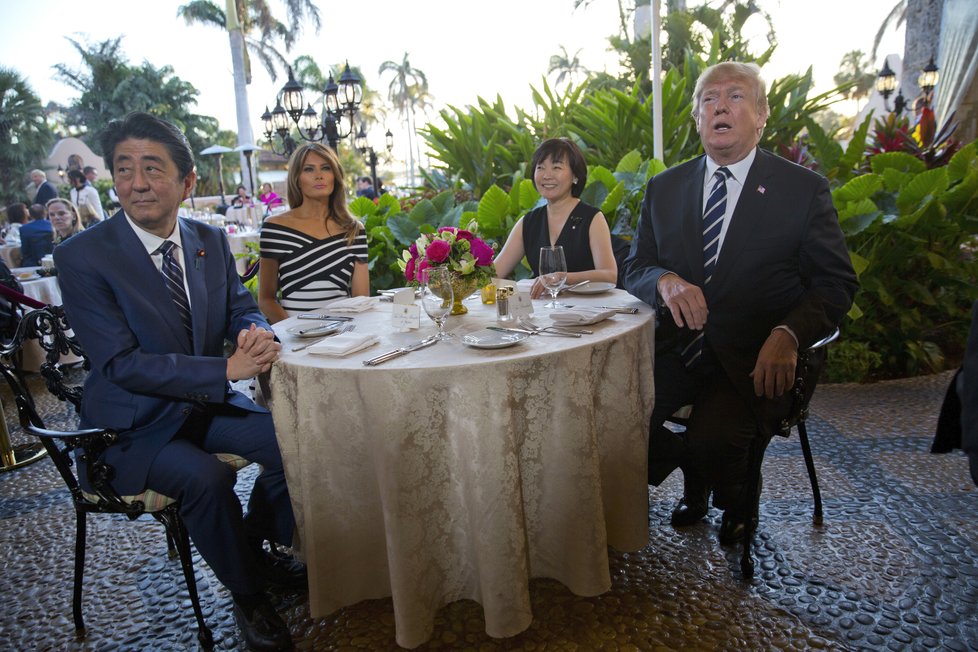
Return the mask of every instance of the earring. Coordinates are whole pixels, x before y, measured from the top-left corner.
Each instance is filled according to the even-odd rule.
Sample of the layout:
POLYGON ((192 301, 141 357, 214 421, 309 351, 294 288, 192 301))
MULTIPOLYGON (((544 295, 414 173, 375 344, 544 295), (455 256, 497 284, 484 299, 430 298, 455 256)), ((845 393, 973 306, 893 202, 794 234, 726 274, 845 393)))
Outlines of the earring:
POLYGON ((574 178, 573 181, 573 185, 576 185, 578 183, 578 179, 576 178, 574 178))

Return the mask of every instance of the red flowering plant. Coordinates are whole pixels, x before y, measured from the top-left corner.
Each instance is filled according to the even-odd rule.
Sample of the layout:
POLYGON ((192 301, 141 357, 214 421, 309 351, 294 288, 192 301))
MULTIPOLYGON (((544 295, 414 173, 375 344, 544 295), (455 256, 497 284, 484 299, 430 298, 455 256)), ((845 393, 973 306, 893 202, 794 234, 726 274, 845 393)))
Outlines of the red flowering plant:
POLYGON ((470 231, 453 227, 443 227, 432 233, 422 233, 410 247, 402 252, 402 257, 398 264, 408 282, 416 285, 421 282, 423 270, 432 267, 446 267, 459 276, 476 281, 478 285, 484 285, 490 282, 495 274, 495 268, 493 263, 494 251, 490 245, 470 231))

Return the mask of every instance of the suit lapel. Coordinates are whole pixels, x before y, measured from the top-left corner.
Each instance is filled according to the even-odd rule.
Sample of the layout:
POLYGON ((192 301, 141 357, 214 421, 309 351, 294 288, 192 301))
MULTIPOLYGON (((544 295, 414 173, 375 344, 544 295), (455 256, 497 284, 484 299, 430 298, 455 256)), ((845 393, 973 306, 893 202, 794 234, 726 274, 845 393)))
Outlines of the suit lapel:
POLYGON ((184 327, 171 297, 163 281, 161 274, 148 254, 143 244, 128 223, 121 210, 109 221, 115 230, 121 244, 117 251, 127 252, 132 264, 124 266, 126 276, 132 279, 134 288, 142 295, 158 314, 161 323, 165 325, 175 341, 179 343, 184 352, 191 353, 185 337, 180 336, 184 331, 184 327))
POLYGON ((729 269, 734 265, 749 241, 757 235, 758 227, 767 205, 767 194, 761 189, 770 183, 767 180, 771 172, 767 154, 758 148, 754 162, 749 171, 726 233, 710 287, 711 294, 720 292, 729 275, 729 269))
POLYGON ((185 220, 179 219, 178 223, 181 230, 181 239, 183 246, 183 265, 190 294, 194 341, 193 348, 195 355, 200 355, 205 341, 207 312, 206 265, 207 259, 202 241, 194 230, 185 224, 185 220))
POLYGON ((705 172, 705 156, 701 156, 696 165, 693 166, 693 173, 685 178, 683 190, 679 194, 683 199, 683 204, 680 208, 680 214, 682 221, 682 241, 688 267, 691 272, 689 280, 693 283, 702 287, 704 282, 703 262, 702 209, 703 183, 705 172))

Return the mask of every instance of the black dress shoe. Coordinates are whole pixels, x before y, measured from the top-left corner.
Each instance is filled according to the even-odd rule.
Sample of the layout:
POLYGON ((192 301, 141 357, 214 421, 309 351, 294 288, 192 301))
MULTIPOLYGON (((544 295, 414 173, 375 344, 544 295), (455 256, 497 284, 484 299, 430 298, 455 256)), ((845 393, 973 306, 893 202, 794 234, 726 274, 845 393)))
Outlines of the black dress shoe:
POLYGON ((290 633, 284 622, 266 599, 246 613, 247 609, 235 602, 233 608, 233 616, 242 634, 248 649, 254 652, 275 652, 293 650, 293 645, 290 633))
POLYGON ((684 527, 694 525, 706 516, 708 509, 705 501, 691 503, 687 497, 683 497, 677 504, 671 515, 671 525, 674 527, 684 527))
POLYGON ((303 591, 308 589, 308 581, 306 565, 293 558, 268 552, 263 549, 258 553, 259 561, 259 571, 262 577, 269 586, 282 589, 303 591))
POLYGON ((694 525, 707 515, 708 510, 709 487, 694 479, 684 472, 684 495, 672 512, 670 524, 674 527, 684 527, 694 525))
MULTIPOLYGON (((741 543, 744 539, 746 527, 745 520, 741 517, 733 514, 728 510, 723 513, 719 534, 719 541, 722 546, 732 546, 741 543)), ((753 519, 753 527, 755 532, 758 524, 758 520, 755 516, 753 519)))

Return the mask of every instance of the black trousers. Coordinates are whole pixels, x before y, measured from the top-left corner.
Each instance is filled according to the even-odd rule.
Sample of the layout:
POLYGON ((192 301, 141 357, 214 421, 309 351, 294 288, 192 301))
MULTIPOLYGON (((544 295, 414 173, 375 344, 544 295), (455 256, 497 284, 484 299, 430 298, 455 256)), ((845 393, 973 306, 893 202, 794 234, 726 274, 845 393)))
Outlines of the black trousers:
POLYGON ((648 454, 648 478, 650 484, 659 485, 677 468, 682 468, 685 479, 713 488, 713 505, 722 509, 739 509, 743 504, 743 492, 747 483, 749 447, 757 432, 757 421, 749 403, 738 394, 707 346, 701 361, 690 370, 685 367, 677 352, 657 351, 655 363, 655 402, 650 424, 650 438, 648 454), (685 433, 672 432, 662 424, 676 411, 685 405, 693 405, 685 433))
POLYGON ((265 588, 254 569, 254 549, 249 540, 267 539, 285 545, 291 545, 295 523, 271 415, 267 413, 253 412, 225 405, 208 405, 193 413, 176 437, 161 450, 151 465, 147 480, 147 487, 179 500, 181 516, 197 549, 225 587, 236 593, 254 593, 265 588), (234 490, 237 473, 210 453, 234 453, 262 466, 263 470, 255 482, 248 504, 247 516, 243 515, 241 504, 234 490))

